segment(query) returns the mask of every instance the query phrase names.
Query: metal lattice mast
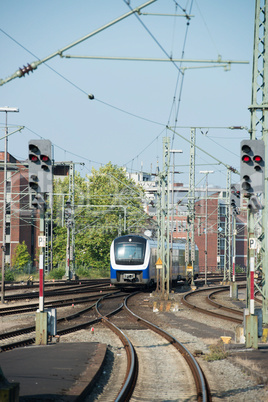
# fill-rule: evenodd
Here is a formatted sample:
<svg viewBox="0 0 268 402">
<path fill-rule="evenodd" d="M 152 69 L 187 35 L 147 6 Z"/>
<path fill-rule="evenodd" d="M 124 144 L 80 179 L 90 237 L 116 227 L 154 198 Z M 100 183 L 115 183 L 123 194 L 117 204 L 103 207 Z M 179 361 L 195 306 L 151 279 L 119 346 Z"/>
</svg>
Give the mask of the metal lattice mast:
<svg viewBox="0 0 268 402">
<path fill-rule="evenodd" d="M 268 128 L 267 124 L 268 120 L 268 98 L 266 81 L 268 84 L 268 47 L 266 50 L 266 45 L 268 45 L 268 31 L 267 27 L 268 21 L 268 12 L 266 4 L 266 0 L 256 0 L 255 11 L 254 47 L 253 52 L 252 94 L 252 103 L 249 108 L 251 115 L 251 122 L 250 133 L 251 139 L 256 139 L 258 134 L 260 134 L 260 138 L 265 142 L 265 177 L 263 223 L 264 236 L 263 237 L 262 247 L 264 251 L 263 256 L 263 262 L 262 267 L 263 271 L 263 321 L 266 325 L 268 322 L 268 237 L 267 228 L 268 220 L 267 216 L 268 210 L 268 163 L 267 136 Z M 252 218 L 249 222 L 248 233 L 253 232 L 254 228 L 249 225 L 255 225 Z"/>
<path fill-rule="evenodd" d="M 220 271 L 221 269 L 221 229 L 222 231 L 221 222 L 221 209 L 219 205 L 218 209 L 217 218 L 217 270 Z"/>
<path fill-rule="evenodd" d="M 49 272 L 50 262 L 50 250 L 49 243 L 50 239 L 49 224 L 50 218 L 45 213 L 45 234 L 46 240 L 45 253 L 45 257 L 44 262 L 45 272 L 47 273 Z"/>
<path fill-rule="evenodd" d="M 231 274 L 232 268 L 231 270 L 232 264 L 232 219 L 231 200 L 231 170 L 227 169 L 227 182 L 228 186 L 227 188 L 226 197 L 228 205 L 227 209 L 228 217 L 228 266 L 228 280 L 231 281 Z"/>
<path fill-rule="evenodd" d="M 162 280 L 161 287 L 162 297 L 168 298 L 169 293 L 170 271 L 169 243 L 169 192 L 169 176 L 170 154 L 170 138 L 164 136 L 163 141 L 163 170 L 160 177 L 161 185 L 161 246 L 162 272 Z"/>
<path fill-rule="evenodd" d="M 75 231 L 75 227 L 74 210 L 74 185 L 75 167 L 73 162 L 69 166 L 69 197 L 71 205 L 72 215 L 71 237 L 71 245 L 70 256 L 71 266 L 72 272 L 74 269 L 75 257 L 75 234 L 74 236 Z"/>
<path fill-rule="evenodd" d="M 226 278 L 226 272 L 227 266 L 230 272 L 230 240 L 229 236 L 230 226 L 229 216 L 230 202 L 230 192 L 231 182 L 230 175 L 230 171 L 228 168 L 227 173 L 226 191 L 225 204 L 225 226 L 224 257 L 224 277 L 223 279 L 225 282 Z M 231 273 L 229 273 L 228 278 L 230 274 Z"/>
<path fill-rule="evenodd" d="M 161 180 L 160 173 L 158 165 L 156 170 L 157 190 L 157 207 L 156 205 L 157 211 L 157 259 L 161 258 L 161 235 L 162 237 L 161 228 Z M 159 269 L 157 269 L 157 286 L 156 291 L 159 292 L 160 290 L 160 276 Z"/>
<path fill-rule="evenodd" d="M 191 252 L 190 257 L 191 255 L 190 261 L 191 259 L 192 266 L 194 269 L 195 255 L 195 245 L 194 232 L 195 210 L 195 151 L 196 133 L 196 129 L 192 127 L 190 134 L 190 139 L 191 143 L 190 148 L 190 163 L 189 184 L 188 207 L 189 216 L 189 220 L 190 226 L 189 230 L 191 233 Z M 192 282 L 193 280 L 193 274 L 194 270 L 192 273 Z"/>
</svg>

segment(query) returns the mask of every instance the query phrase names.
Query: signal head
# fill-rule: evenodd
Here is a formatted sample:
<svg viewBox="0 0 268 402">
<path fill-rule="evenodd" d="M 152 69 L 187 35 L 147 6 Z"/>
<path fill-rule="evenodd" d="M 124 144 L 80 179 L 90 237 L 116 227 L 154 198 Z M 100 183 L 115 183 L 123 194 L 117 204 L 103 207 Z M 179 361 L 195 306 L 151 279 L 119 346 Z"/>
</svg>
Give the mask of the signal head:
<svg viewBox="0 0 268 402">
<path fill-rule="evenodd" d="M 30 140 L 28 148 L 29 150 L 28 158 L 29 162 L 29 186 L 31 190 L 40 193 L 47 193 L 52 191 L 52 187 L 53 179 L 52 175 L 51 142 L 48 140 Z"/>
<path fill-rule="evenodd" d="M 241 188 L 245 196 L 247 195 L 244 193 L 253 194 L 262 193 L 264 190 L 264 156 L 265 148 L 263 140 L 243 140 L 241 143 L 241 149 L 240 170 Z"/>
</svg>

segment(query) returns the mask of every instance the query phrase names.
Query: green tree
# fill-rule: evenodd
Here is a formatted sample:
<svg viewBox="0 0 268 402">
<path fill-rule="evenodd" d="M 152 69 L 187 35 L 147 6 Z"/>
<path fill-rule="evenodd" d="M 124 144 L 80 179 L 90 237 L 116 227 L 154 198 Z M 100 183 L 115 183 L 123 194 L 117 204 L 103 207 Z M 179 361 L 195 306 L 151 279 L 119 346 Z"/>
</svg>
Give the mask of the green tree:
<svg viewBox="0 0 268 402">
<path fill-rule="evenodd" d="M 75 175 L 74 213 L 75 229 L 75 244 L 76 266 L 83 265 L 96 268 L 109 266 L 109 253 L 112 240 L 119 235 L 132 232 L 139 233 L 143 232 L 147 225 L 148 216 L 143 209 L 142 198 L 144 193 L 142 188 L 134 183 L 134 181 L 127 178 L 125 169 L 109 163 L 98 170 L 92 168 L 92 174 L 83 178 L 78 174 Z M 66 252 L 67 230 L 63 223 L 63 206 L 69 197 L 68 193 L 69 185 L 68 177 L 62 181 L 55 183 L 54 194 L 65 194 L 65 196 L 59 195 L 54 197 L 54 222 L 55 222 L 53 246 L 54 264 L 58 264 L 66 260 Z"/>
<path fill-rule="evenodd" d="M 16 246 L 12 260 L 12 263 L 13 267 L 19 270 L 23 270 L 24 267 L 30 262 L 31 258 L 27 248 L 27 246 L 25 243 L 25 241 L 21 242 L 23 243 L 18 243 L 18 245 Z"/>
</svg>

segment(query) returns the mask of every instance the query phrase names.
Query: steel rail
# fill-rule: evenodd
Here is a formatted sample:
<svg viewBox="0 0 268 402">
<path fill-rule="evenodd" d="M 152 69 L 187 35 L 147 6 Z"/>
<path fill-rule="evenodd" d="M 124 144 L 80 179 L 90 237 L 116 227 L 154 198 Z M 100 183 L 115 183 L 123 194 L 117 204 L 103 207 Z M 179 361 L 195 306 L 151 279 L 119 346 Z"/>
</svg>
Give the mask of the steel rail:
<svg viewBox="0 0 268 402">
<path fill-rule="evenodd" d="M 207 381 L 199 365 L 194 357 L 188 349 L 180 342 L 174 337 L 170 334 L 152 323 L 146 320 L 132 312 L 127 305 L 127 300 L 131 297 L 136 294 L 133 294 L 126 297 L 124 304 L 124 306 L 128 313 L 138 321 L 140 321 L 147 327 L 159 334 L 167 340 L 180 352 L 187 362 L 192 371 L 196 386 L 197 396 L 198 401 L 206 402 L 211 400 L 210 391 Z"/>
<path fill-rule="evenodd" d="M 204 314 L 208 315 L 222 319 L 240 324 L 242 324 L 243 320 L 233 317 L 229 317 L 225 315 L 211 311 L 202 308 L 192 304 L 185 299 L 187 298 L 194 294 L 200 293 L 205 291 L 217 289 L 218 288 L 212 288 L 210 289 L 206 288 L 204 289 L 200 289 L 193 291 L 189 292 L 186 294 L 181 298 L 181 302 L 188 307 Z M 230 286 L 224 286 L 222 289 L 228 290 Z"/>
<path fill-rule="evenodd" d="M 228 307 L 220 304 L 215 301 L 214 301 L 210 298 L 218 293 L 220 293 L 226 291 L 226 289 L 219 289 L 214 291 L 207 296 L 207 301 L 209 304 L 214 306 L 221 310 L 222 310 L 235 314 L 243 316 L 244 313 L 241 311 L 234 308 Z"/>
<path fill-rule="evenodd" d="M 101 318 L 97 318 L 68 328 L 57 330 L 57 335 L 60 336 L 68 333 L 75 332 L 79 330 L 84 329 L 91 326 L 97 322 L 101 321 Z M 0 334 L 0 339 L 5 339 L 17 336 L 28 333 L 35 332 L 35 326 L 29 326 L 21 329 L 8 332 Z M 24 346 L 32 344 L 35 342 L 35 337 L 31 337 L 22 341 L 16 341 L 9 344 L 0 346 L 0 350 L 3 351 L 10 350 L 16 347 Z M 69 321 L 82 315 L 93 309 L 98 301 L 89 306 L 77 312 L 61 318 L 57 319 L 57 323 Z M 112 295 L 105 295 L 97 300 L 101 300 L 105 297 L 121 297 L 121 291 L 117 291 Z"/>
<path fill-rule="evenodd" d="M 125 378 L 121 388 L 114 402 L 125 402 L 130 399 L 134 389 L 136 383 L 138 372 L 138 360 L 137 355 L 133 346 L 129 338 L 125 335 L 123 331 L 114 324 L 109 321 L 108 318 L 102 315 L 99 310 L 99 303 L 104 299 L 108 297 L 104 296 L 103 298 L 99 300 L 96 304 L 96 309 L 101 318 L 102 322 L 112 330 L 120 339 L 123 345 L 126 352 L 127 358 L 127 369 Z M 118 308 L 109 314 L 109 316 L 113 315 L 120 311 L 123 307 L 123 302 Z"/>
<path fill-rule="evenodd" d="M 73 304 L 81 304 L 86 303 L 90 301 L 97 301 L 101 295 L 97 294 L 99 295 L 84 296 L 75 298 L 71 298 L 62 300 L 57 300 L 45 302 L 45 308 L 54 308 L 58 307 L 59 308 L 69 306 Z M 26 313 L 37 310 L 39 306 L 39 303 L 34 303 L 30 305 L 25 305 L 5 307 L 1 309 L 0 310 L 0 316 L 19 314 Z M 113 289 L 113 293 L 107 293 L 107 295 L 111 295 L 115 292 L 114 291 Z"/>
<path fill-rule="evenodd" d="M 80 294 L 87 293 L 91 292 L 92 293 L 96 292 L 96 288 L 92 288 L 91 286 L 87 287 L 80 287 L 80 289 L 67 289 L 63 290 L 45 291 L 44 294 L 45 297 L 56 297 L 62 295 L 67 295 Z M 40 293 L 36 292 L 34 293 L 28 293 L 16 295 L 10 295 L 5 298 L 7 301 L 16 300 L 31 299 L 38 298 Z M 110 286 L 105 288 L 102 287 L 102 290 L 113 290 Z"/>
</svg>

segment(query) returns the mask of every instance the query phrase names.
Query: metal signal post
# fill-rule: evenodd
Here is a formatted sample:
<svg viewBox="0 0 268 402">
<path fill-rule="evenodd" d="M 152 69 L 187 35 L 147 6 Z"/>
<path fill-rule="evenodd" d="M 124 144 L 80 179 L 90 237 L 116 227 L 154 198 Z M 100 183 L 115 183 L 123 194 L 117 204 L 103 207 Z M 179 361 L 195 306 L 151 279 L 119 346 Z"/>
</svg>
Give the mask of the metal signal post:
<svg viewBox="0 0 268 402">
<path fill-rule="evenodd" d="M 46 239 L 44 235 L 46 202 L 47 193 L 52 193 L 53 182 L 52 177 L 52 160 L 51 156 L 52 152 L 52 146 L 50 140 L 30 140 L 28 147 L 29 179 L 29 188 L 31 196 L 33 195 L 32 206 L 39 210 L 40 214 L 40 235 L 38 238 L 38 245 L 40 249 L 39 256 L 39 310 L 36 314 L 36 344 L 47 344 L 48 326 L 48 314 L 44 308 L 44 252 L 46 244 Z"/>
<path fill-rule="evenodd" d="M 1 292 L 1 302 L 4 303 L 4 296 L 5 280 L 4 276 L 5 276 L 6 251 L 6 217 L 7 199 L 6 201 L 7 195 L 7 162 L 8 140 L 8 133 L 7 120 L 7 116 L 9 112 L 19 112 L 19 108 L 7 107 L 1 107 L 0 112 L 4 112 L 6 113 L 5 136 L 5 141 L 4 164 L 4 183 L 3 206 L 3 229 L 2 252 L 2 269 Z"/>
</svg>

